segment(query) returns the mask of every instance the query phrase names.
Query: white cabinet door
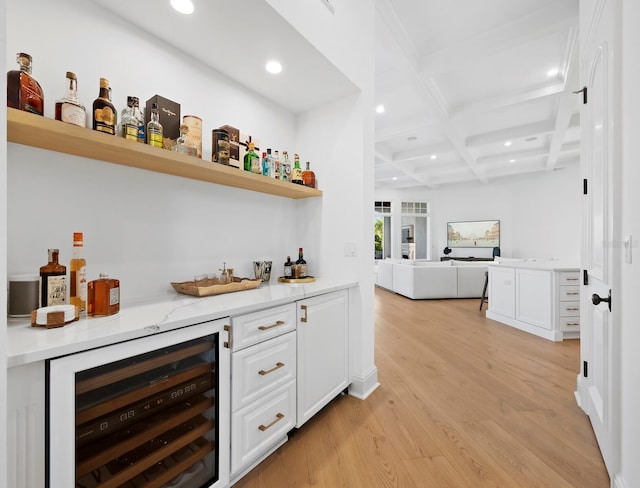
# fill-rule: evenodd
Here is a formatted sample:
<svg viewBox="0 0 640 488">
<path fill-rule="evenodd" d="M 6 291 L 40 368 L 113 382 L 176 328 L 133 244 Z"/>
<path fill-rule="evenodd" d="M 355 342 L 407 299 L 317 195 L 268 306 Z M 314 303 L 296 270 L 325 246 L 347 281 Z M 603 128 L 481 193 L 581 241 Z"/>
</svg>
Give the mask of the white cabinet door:
<svg viewBox="0 0 640 488">
<path fill-rule="evenodd" d="M 551 330 L 553 327 L 553 315 L 552 304 L 554 299 L 553 295 L 552 280 L 552 272 L 545 270 L 518 269 L 516 272 L 516 319 L 536 326 Z"/>
<path fill-rule="evenodd" d="M 504 268 L 489 266 L 489 304 L 488 311 L 503 315 L 511 318 L 515 317 L 515 268 Z"/>
<path fill-rule="evenodd" d="M 348 360 L 348 291 L 342 290 L 304 300 L 298 302 L 297 342 L 297 427 L 301 426 L 331 400 L 349 385 Z"/>
</svg>

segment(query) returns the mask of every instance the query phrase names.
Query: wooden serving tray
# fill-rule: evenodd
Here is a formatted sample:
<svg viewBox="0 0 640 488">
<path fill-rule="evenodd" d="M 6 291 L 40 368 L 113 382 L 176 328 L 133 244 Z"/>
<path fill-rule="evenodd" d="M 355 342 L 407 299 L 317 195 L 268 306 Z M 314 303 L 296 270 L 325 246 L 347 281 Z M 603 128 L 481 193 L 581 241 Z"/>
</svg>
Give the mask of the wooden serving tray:
<svg viewBox="0 0 640 488">
<path fill-rule="evenodd" d="M 304 278 L 297 278 L 299 279 L 291 278 L 279 277 L 277 282 L 284 283 L 308 283 L 315 282 L 315 277 L 311 276 L 308 276 Z"/>
<path fill-rule="evenodd" d="M 227 293 L 247 290 L 257 288 L 261 281 L 260 279 L 253 279 L 234 277 L 232 282 L 223 284 L 217 279 L 207 279 L 196 285 L 194 281 L 180 282 L 172 282 L 171 284 L 178 293 L 199 297 L 212 296 Z"/>
</svg>

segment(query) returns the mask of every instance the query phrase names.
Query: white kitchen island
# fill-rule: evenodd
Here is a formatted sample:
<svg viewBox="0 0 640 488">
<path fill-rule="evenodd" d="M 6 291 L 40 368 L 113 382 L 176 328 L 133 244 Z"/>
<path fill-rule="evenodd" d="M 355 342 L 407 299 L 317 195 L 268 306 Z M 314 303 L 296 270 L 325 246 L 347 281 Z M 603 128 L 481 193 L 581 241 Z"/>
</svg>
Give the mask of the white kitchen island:
<svg viewBox="0 0 640 488">
<path fill-rule="evenodd" d="M 489 264 L 489 279 L 488 288 L 489 304 L 486 317 L 541 337 L 554 341 L 561 341 L 565 339 L 580 338 L 580 267 L 558 261 L 508 260 Z"/>
</svg>

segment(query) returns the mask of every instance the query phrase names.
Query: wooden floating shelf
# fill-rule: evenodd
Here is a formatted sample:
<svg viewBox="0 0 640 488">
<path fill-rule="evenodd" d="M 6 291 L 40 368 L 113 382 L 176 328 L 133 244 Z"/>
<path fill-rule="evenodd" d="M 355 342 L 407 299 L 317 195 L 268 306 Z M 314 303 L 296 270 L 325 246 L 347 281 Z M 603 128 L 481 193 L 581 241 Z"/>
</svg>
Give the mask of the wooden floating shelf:
<svg viewBox="0 0 640 488">
<path fill-rule="evenodd" d="M 103 134 L 99 132 L 7 107 L 7 141 L 16 143 L 83 157 L 207 182 L 294 199 L 322 196 L 322 191 L 304 186 L 290 183 L 243 171 L 233 167 L 219 164 L 120 138 Z"/>
</svg>

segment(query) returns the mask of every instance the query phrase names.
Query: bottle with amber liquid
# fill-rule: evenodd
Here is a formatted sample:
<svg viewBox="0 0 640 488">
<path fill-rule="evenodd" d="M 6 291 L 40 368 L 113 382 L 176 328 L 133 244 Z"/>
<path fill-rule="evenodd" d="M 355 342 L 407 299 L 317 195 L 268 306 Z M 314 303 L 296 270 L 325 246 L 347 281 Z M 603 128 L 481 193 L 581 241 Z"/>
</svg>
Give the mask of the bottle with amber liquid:
<svg viewBox="0 0 640 488">
<path fill-rule="evenodd" d="M 114 105 L 110 102 L 109 84 L 108 80 L 104 78 L 100 78 L 100 84 L 99 95 L 93 103 L 93 122 L 92 129 L 111 135 L 116 135 L 116 113 Z"/>
<path fill-rule="evenodd" d="M 86 261 L 83 255 L 83 233 L 79 232 L 73 232 L 73 252 L 70 264 L 69 303 L 78 307 L 80 311 L 86 310 L 87 294 L 86 265 Z"/>
<path fill-rule="evenodd" d="M 304 185 L 313 188 L 317 187 L 316 186 L 315 173 L 311 170 L 310 169 L 310 163 L 308 160 L 306 163 L 306 170 L 302 171 L 302 175 L 303 183 Z"/>
<path fill-rule="evenodd" d="M 55 305 L 61 305 L 66 303 L 67 284 L 66 283 L 66 266 L 59 264 L 59 249 L 48 249 L 48 263 L 40 268 L 40 307 L 45 307 Z"/>
<path fill-rule="evenodd" d="M 303 185 L 304 183 L 302 177 L 302 170 L 300 166 L 299 156 L 298 154 L 294 154 L 294 166 L 292 170 L 291 177 L 292 184 L 293 183 Z"/>
<path fill-rule="evenodd" d="M 306 261 L 303 256 L 303 248 L 299 248 L 299 255 L 298 259 L 295 263 L 293 271 L 293 278 L 299 279 L 307 277 L 307 265 Z"/>
<path fill-rule="evenodd" d="M 30 55 L 26 53 L 17 53 L 17 62 L 19 66 L 19 70 L 13 70 L 8 72 L 7 77 L 7 106 L 39 115 L 44 115 L 44 93 L 39 83 L 31 76 L 32 68 L 32 59 Z"/>
<path fill-rule="evenodd" d="M 88 285 L 88 301 L 87 312 L 89 316 L 106 316 L 118 313 L 120 308 L 120 282 L 116 279 L 109 278 L 107 274 L 101 273 L 98 280 L 91 281 Z"/>
<path fill-rule="evenodd" d="M 74 72 L 66 72 L 66 95 L 55 103 L 55 119 L 68 123 L 82 127 L 86 127 L 86 120 L 87 116 L 85 107 L 80 101 L 77 95 L 77 78 Z"/>
</svg>

